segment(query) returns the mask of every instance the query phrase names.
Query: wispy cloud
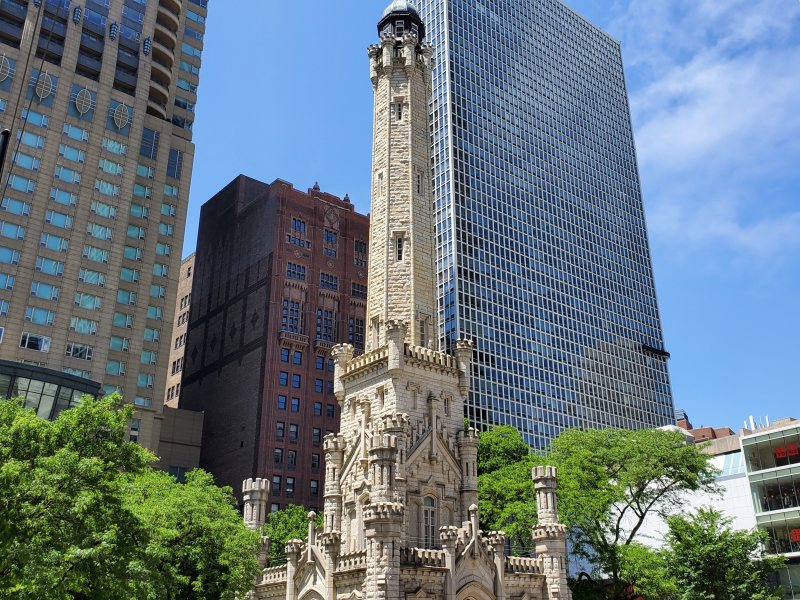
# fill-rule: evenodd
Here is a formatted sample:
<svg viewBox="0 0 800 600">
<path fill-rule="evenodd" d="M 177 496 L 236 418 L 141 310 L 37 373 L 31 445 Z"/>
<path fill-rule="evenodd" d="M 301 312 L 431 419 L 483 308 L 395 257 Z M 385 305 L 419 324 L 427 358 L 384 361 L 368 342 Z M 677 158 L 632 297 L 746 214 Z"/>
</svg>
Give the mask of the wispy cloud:
<svg viewBox="0 0 800 600">
<path fill-rule="evenodd" d="M 765 189 L 800 183 L 797 173 L 800 162 L 800 79 L 796 74 L 800 59 L 800 2 L 789 0 L 634 0 L 618 5 L 619 11 L 609 29 L 622 40 L 631 91 L 631 101 L 640 163 L 650 211 L 650 228 L 656 242 L 701 250 L 721 249 L 735 256 L 771 260 L 800 246 L 800 190 L 794 189 L 794 202 L 787 201 L 786 194 L 767 193 Z"/>
</svg>

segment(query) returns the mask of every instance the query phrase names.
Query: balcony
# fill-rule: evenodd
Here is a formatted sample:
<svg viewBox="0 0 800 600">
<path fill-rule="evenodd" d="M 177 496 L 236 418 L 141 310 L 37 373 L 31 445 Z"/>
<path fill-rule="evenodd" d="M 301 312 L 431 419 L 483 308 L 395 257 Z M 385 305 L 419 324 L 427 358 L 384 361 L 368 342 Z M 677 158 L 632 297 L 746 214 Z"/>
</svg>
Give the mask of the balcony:
<svg viewBox="0 0 800 600">
<path fill-rule="evenodd" d="M 177 42 L 176 34 L 157 22 L 154 31 L 154 42 L 157 42 L 161 44 L 172 51 L 176 48 Z"/>
<path fill-rule="evenodd" d="M 182 9 L 182 0 L 160 0 L 159 4 L 159 8 L 164 8 L 175 14 L 180 14 Z"/>
<path fill-rule="evenodd" d="M 167 119 L 167 115 L 166 106 L 152 100 L 153 99 L 148 99 L 147 109 L 147 113 L 165 120 Z"/>
<path fill-rule="evenodd" d="M 165 8 L 163 4 L 158 6 L 157 23 L 176 33 L 179 29 L 180 22 L 178 15 Z"/>
<path fill-rule="evenodd" d="M 309 339 L 307 335 L 298 334 L 285 331 L 280 332 L 280 341 L 288 341 L 292 342 L 296 344 L 301 344 L 306 345 L 309 343 Z"/>
<path fill-rule="evenodd" d="M 156 40 L 154 38 L 152 49 L 153 61 L 159 63 L 167 68 L 171 69 L 175 60 L 173 51 Z"/>
<path fill-rule="evenodd" d="M 150 84 L 150 91 L 149 95 L 150 99 L 158 103 L 162 103 L 166 106 L 169 99 L 169 91 L 163 86 L 157 82 L 151 79 Z"/>
<path fill-rule="evenodd" d="M 151 63 L 151 79 L 166 88 L 168 88 L 171 82 L 172 78 L 171 70 L 154 59 Z"/>
</svg>

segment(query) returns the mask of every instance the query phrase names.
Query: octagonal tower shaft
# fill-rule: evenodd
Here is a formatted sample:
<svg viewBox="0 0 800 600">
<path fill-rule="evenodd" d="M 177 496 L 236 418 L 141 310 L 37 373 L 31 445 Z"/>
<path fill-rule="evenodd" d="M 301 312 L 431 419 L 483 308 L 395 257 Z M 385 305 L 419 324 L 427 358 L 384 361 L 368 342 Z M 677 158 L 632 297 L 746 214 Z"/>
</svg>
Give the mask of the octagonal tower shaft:
<svg viewBox="0 0 800 600">
<path fill-rule="evenodd" d="M 429 348 L 437 337 L 434 263 L 433 212 L 430 166 L 430 144 L 428 106 L 431 95 L 431 48 L 420 43 L 418 31 L 403 30 L 399 20 L 397 27 L 389 26 L 382 32 L 380 43 L 369 48 L 371 78 L 374 88 L 374 125 L 369 274 L 367 304 L 368 332 L 366 342 L 367 352 L 386 344 L 384 323 L 401 321 L 407 324 L 406 342 Z"/>
</svg>

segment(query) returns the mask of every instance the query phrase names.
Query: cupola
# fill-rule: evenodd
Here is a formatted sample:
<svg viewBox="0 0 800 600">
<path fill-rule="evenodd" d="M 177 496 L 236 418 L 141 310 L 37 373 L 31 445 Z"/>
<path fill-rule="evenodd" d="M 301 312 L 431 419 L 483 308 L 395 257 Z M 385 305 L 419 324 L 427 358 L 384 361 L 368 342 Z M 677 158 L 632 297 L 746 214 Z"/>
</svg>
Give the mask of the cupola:
<svg viewBox="0 0 800 600">
<path fill-rule="evenodd" d="M 407 33 L 411 33 L 415 35 L 420 43 L 424 39 L 425 33 L 425 28 L 422 20 L 413 2 L 409 0 L 393 0 L 389 6 L 384 10 L 383 16 L 378 25 L 378 30 L 379 36 L 389 35 L 400 38 Z"/>
</svg>

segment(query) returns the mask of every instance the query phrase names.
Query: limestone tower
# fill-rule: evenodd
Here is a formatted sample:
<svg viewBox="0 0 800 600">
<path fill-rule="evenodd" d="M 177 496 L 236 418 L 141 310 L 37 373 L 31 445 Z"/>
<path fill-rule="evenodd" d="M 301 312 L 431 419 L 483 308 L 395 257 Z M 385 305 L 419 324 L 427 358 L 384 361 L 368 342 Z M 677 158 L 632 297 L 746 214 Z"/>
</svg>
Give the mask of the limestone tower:
<svg viewBox="0 0 800 600">
<path fill-rule="evenodd" d="M 430 346 L 437 337 L 435 329 L 434 249 L 428 108 L 431 91 L 431 48 L 423 44 L 425 28 L 417 12 L 407 1 L 396 1 L 389 6 L 379 24 L 380 43 L 369 48 L 371 82 L 374 87 L 374 126 L 368 310 L 369 330 L 365 346 L 368 351 L 385 344 L 385 323 L 399 321 L 407 324 L 406 341 L 424 347 Z"/>
</svg>

